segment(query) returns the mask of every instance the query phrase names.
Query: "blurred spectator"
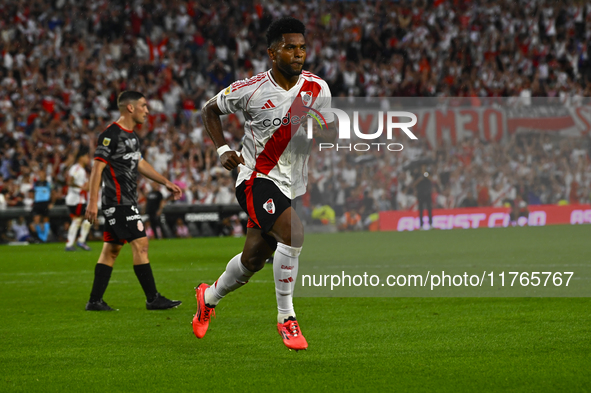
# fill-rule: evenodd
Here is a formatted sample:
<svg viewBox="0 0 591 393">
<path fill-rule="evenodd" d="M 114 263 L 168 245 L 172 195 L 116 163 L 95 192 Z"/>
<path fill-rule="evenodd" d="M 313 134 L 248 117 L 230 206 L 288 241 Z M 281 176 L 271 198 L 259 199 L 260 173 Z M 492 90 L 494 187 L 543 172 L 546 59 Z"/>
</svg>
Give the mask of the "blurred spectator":
<svg viewBox="0 0 591 393">
<path fill-rule="evenodd" d="M 19 242 L 34 241 L 33 237 L 31 235 L 24 216 L 19 216 L 18 220 L 12 220 L 9 230 L 13 232 L 15 240 Z"/>
<path fill-rule="evenodd" d="M 357 231 L 363 229 L 362 219 L 360 214 L 358 213 L 356 209 L 352 209 L 352 210 L 345 212 L 339 225 L 339 229 L 343 231 Z"/>
<path fill-rule="evenodd" d="M 510 219 L 513 226 L 517 225 L 521 226 L 525 225 L 529 221 L 527 221 L 529 214 L 528 206 L 526 202 L 520 198 L 517 198 L 514 202 L 510 214 Z"/>
<path fill-rule="evenodd" d="M 9 192 L 6 190 L 0 190 L 0 211 L 6 209 L 8 205 L 6 200 L 5 195 Z"/>
<path fill-rule="evenodd" d="M 332 209 L 330 205 L 318 205 L 312 210 L 311 217 L 313 221 L 322 225 L 334 225 L 336 217 L 334 209 Z"/>
<path fill-rule="evenodd" d="M 49 221 L 49 217 L 42 217 L 42 215 L 34 215 L 33 220 L 29 225 L 30 233 L 34 234 L 35 237 L 40 241 L 44 243 L 50 240 L 50 236 L 51 232 Z"/>
<path fill-rule="evenodd" d="M 175 229 L 175 231 L 176 237 L 181 238 L 186 238 L 190 237 L 189 229 L 188 229 L 187 225 L 183 222 L 182 218 L 178 218 L 176 222 Z"/>
<path fill-rule="evenodd" d="M 591 5 L 583 2 L 558 2 L 528 0 L 475 2 L 450 1 L 348 2 L 272 2 L 236 4 L 223 0 L 213 7 L 206 1 L 159 2 L 147 0 L 131 5 L 122 2 L 93 0 L 81 6 L 71 0 L 26 4 L 13 0 L 0 0 L 0 185 L 7 208 L 28 205 L 27 191 L 43 171 L 50 181 L 50 201 L 58 203 L 65 179 L 65 169 L 80 144 L 92 145 L 116 114 L 116 96 L 124 88 L 145 91 L 150 103 L 150 120 L 137 131 L 142 139 L 145 157 L 159 172 L 185 185 L 186 197 L 181 203 L 235 203 L 232 180 L 221 171 L 213 144 L 204 131 L 198 108 L 231 82 L 269 69 L 264 33 L 271 20 L 289 14 L 301 18 L 307 26 L 307 69 L 328 81 L 333 97 L 355 95 L 371 97 L 459 97 L 476 106 L 501 103 L 500 97 L 510 97 L 514 105 L 529 105 L 535 97 L 555 97 L 560 105 L 575 106 L 591 95 Z M 529 133 L 500 142 L 485 143 L 469 138 L 443 152 L 424 145 L 405 144 L 404 155 L 374 154 L 374 163 L 345 161 L 332 154 L 327 161 L 309 167 L 322 175 L 310 178 L 310 190 L 316 188 L 335 198 L 329 202 L 339 221 L 351 202 L 366 219 L 375 210 L 418 208 L 410 173 L 403 166 L 420 157 L 432 157 L 433 193 L 438 207 L 472 205 L 471 193 L 481 207 L 492 205 L 497 183 L 505 192 L 504 202 L 519 197 L 532 203 L 588 203 L 591 186 L 588 136 L 571 138 Z M 239 148 L 244 117 L 239 113 L 223 120 L 224 133 L 231 148 Z M 34 202 L 35 213 L 45 213 L 44 205 Z M 364 204 L 371 199 L 374 204 L 371 209 Z M 147 188 L 144 178 L 139 187 Z"/>
<path fill-rule="evenodd" d="M 466 197 L 461 202 L 459 207 L 466 208 L 472 207 L 476 207 L 478 206 L 478 202 L 477 201 L 474 197 L 472 192 L 470 191 L 469 191 Z"/>
<path fill-rule="evenodd" d="M 232 227 L 232 236 L 235 237 L 239 237 L 244 236 L 244 230 L 242 224 L 237 215 L 234 215 L 230 217 L 230 219 Z"/>
<path fill-rule="evenodd" d="M 34 182 L 33 187 L 34 196 L 33 197 L 32 212 L 33 216 L 39 219 L 36 221 L 42 222 L 44 218 L 49 216 L 49 209 L 51 208 L 52 200 L 52 188 L 51 184 L 47 179 L 47 173 L 43 170 L 38 170 L 38 180 Z"/>
</svg>

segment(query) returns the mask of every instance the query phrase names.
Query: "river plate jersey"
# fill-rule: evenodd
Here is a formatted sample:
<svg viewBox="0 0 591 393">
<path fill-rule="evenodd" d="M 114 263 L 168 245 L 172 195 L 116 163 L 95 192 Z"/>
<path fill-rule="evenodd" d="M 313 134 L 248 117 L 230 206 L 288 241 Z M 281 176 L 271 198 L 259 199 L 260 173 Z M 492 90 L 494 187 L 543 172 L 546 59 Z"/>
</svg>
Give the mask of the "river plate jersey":
<svg viewBox="0 0 591 393">
<path fill-rule="evenodd" d="M 68 186 L 68 191 L 67 195 L 65 199 L 66 205 L 73 206 L 73 205 L 84 204 L 86 203 L 86 192 L 80 188 L 88 181 L 88 176 L 86 171 L 84 167 L 80 164 L 76 163 L 69 169 L 68 174 L 70 181 L 73 185 Z"/>
<path fill-rule="evenodd" d="M 297 82 L 288 92 L 277 84 L 269 70 L 251 78 L 235 82 L 219 93 L 216 98 L 219 109 L 225 114 L 243 111 L 245 118 L 245 137 L 242 152 L 245 164 L 241 165 L 236 187 L 245 181 L 252 181 L 256 176 L 271 179 L 287 197 L 292 199 L 305 193 L 307 182 L 307 164 L 313 140 L 307 138 L 307 116 L 312 114 L 322 122 L 324 126 L 334 120 L 334 114 L 323 114 L 323 118 L 317 113 L 323 108 L 330 107 L 331 94 L 326 82 L 319 77 L 303 70 Z"/>
<path fill-rule="evenodd" d="M 123 128 L 116 123 L 113 123 L 104 130 L 99 136 L 94 158 L 107 164 L 102 174 L 103 189 L 102 200 L 102 206 L 133 205 L 137 205 L 138 195 L 137 196 L 138 166 L 139 162 L 142 158 L 140 150 L 140 144 L 139 139 L 133 130 L 127 130 Z"/>
</svg>

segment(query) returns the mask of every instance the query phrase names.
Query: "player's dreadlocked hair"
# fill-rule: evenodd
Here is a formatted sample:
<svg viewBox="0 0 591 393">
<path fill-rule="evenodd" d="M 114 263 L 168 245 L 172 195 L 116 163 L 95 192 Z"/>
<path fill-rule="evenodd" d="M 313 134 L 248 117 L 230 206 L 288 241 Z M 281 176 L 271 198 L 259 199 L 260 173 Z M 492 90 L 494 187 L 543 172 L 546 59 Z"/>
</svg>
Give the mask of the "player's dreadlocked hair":
<svg viewBox="0 0 591 393">
<path fill-rule="evenodd" d="M 136 91 L 124 91 L 118 95 L 117 104 L 119 106 L 126 105 L 127 102 L 132 101 L 136 101 L 140 99 L 145 97 L 143 94 Z"/>
<path fill-rule="evenodd" d="M 306 30 L 305 25 L 300 21 L 292 17 L 284 17 L 273 22 L 269 27 L 266 33 L 267 43 L 269 48 L 274 44 L 282 40 L 283 39 L 282 34 L 299 33 L 305 35 Z"/>
</svg>

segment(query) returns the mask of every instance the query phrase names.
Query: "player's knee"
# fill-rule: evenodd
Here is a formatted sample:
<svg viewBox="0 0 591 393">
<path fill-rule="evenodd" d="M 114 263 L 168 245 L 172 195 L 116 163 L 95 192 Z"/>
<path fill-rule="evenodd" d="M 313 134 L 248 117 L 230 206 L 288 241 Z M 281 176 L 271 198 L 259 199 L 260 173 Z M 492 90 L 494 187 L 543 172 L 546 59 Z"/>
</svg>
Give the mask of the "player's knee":
<svg viewBox="0 0 591 393">
<path fill-rule="evenodd" d="M 148 251 L 148 247 L 147 245 L 145 246 L 141 246 L 138 248 L 138 252 L 142 255 L 146 255 L 147 257 Z"/>
<path fill-rule="evenodd" d="M 293 222 L 286 225 L 282 225 L 277 228 L 273 233 L 277 241 L 284 244 L 295 247 L 300 247 L 303 245 L 304 237 L 304 228 L 300 222 Z"/>
<path fill-rule="evenodd" d="M 99 263 L 102 263 L 111 266 L 113 266 L 114 263 L 119 254 L 120 248 L 116 248 L 108 247 L 110 248 L 105 248 L 102 250 L 101 255 L 99 259 Z"/>
<path fill-rule="evenodd" d="M 291 242 L 291 246 L 296 247 L 300 247 L 303 245 L 304 239 L 304 233 L 303 228 L 301 228 L 296 230 L 292 230 Z"/>
<path fill-rule="evenodd" d="M 295 225 L 295 223 L 291 226 L 289 235 L 284 238 L 284 244 L 294 247 L 300 247 L 303 245 L 304 237 L 304 230 L 302 225 Z"/>
<path fill-rule="evenodd" d="M 108 250 L 107 253 L 108 258 L 114 261 L 118 256 L 120 252 L 120 248 L 115 248 Z"/>
<path fill-rule="evenodd" d="M 148 251 L 149 245 L 147 238 L 142 238 L 134 242 L 134 247 L 133 247 L 138 253 L 147 255 Z"/>
<path fill-rule="evenodd" d="M 242 258 L 241 256 L 241 261 L 245 268 L 252 272 L 256 272 L 261 270 L 264 266 L 267 258 L 262 258 L 264 257 L 259 255 L 253 256 L 246 256 L 243 254 Z"/>
</svg>

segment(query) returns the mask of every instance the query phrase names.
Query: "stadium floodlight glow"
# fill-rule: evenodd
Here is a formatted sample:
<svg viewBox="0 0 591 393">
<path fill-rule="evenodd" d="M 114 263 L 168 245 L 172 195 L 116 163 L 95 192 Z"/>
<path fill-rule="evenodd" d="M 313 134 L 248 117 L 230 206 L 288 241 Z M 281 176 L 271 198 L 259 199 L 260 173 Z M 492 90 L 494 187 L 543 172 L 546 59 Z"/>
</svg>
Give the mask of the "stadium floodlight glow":
<svg viewBox="0 0 591 393">
<path fill-rule="evenodd" d="M 310 109 L 307 125 L 307 139 L 313 139 L 313 118 L 322 128 L 327 125 L 322 114 L 332 113 L 338 117 L 338 139 L 351 139 L 351 122 L 348 114 L 343 110 L 335 108 L 323 108 L 320 112 L 311 108 Z M 411 112 L 397 111 L 386 111 L 387 124 L 386 127 L 387 139 L 393 139 L 393 130 L 397 128 L 401 129 L 409 138 L 414 140 L 418 139 L 409 128 L 417 124 L 417 116 Z M 382 135 L 384 127 L 384 111 L 378 111 L 378 128 L 376 132 L 369 134 L 362 133 L 359 128 L 359 115 L 356 110 L 353 114 L 353 129 L 354 133 L 358 138 L 366 140 L 377 139 Z M 396 120 L 401 117 L 406 117 L 411 119 L 411 121 L 402 123 Z"/>
</svg>

